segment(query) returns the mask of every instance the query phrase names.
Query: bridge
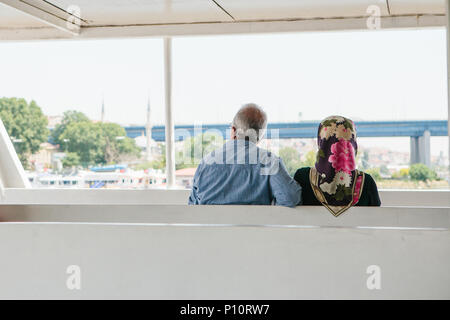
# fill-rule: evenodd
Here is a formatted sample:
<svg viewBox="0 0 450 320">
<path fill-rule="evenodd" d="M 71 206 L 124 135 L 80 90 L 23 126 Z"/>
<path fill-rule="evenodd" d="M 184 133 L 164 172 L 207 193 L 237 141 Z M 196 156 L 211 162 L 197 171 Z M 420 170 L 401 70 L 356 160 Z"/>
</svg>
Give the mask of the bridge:
<svg viewBox="0 0 450 320">
<path fill-rule="evenodd" d="M 358 137 L 410 137 L 411 163 L 421 163 L 430 164 L 430 136 L 448 136 L 448 124 L 446 120 L 434 120 L 412 121 L 355 121 Z M 269 123 L 266 136 L 268 139 L 275 138 L 283 139 L 306 138 L 316 138 L 319 121 L 303 121 L 301 122 L 279 123 Z M 175 126 L 175 137 L 176 141 L 181 141 L 185 139 L 207 131 L 219 133 L 225 138 L 229 135 L 228 130 L 231 128 L 226 124 L 209 124 L 201 126 L 185 125 Z M 125 128 L 128 137 L 133 138 L 146 134 L 145 126 L 130 126 Z M 154 126 L 152 129 L 152 138 L 156 141 L 165 141 L 165 126 Z"/>
</svg>

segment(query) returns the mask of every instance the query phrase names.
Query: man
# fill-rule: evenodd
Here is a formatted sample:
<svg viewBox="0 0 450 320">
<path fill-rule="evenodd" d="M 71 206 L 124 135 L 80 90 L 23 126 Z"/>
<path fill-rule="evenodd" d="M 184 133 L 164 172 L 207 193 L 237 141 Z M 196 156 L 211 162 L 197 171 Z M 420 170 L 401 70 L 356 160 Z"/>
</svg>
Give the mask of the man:
<svg viewBox="0 0 450 320">
<path fill-rule="evenodd" d="M 267 125 L 267 117 L 264 111 L 255 104 L 246 104 L 238 111 L 233 120 L 231 127 L 231 140 L 202 159 L 194 175 L 193 186 L 189 199 L 189 204 L 233 204 L 266 205 L 272 204 L 293 207 L 301 203 L 301 186 L 290 177 L 281 159 L 266 150 L 259 148 L 257 144 L 263 136 Z"/>
</svg>

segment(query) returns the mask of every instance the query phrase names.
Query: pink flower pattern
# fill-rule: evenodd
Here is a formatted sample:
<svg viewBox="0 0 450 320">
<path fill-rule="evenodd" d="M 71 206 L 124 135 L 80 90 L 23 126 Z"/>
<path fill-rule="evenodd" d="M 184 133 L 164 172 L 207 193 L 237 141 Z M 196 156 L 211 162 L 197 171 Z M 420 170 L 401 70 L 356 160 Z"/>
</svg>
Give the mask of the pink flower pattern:
<svg viewBox="0 0 450 320">
<path fill-rule="evenodd" d="M 332 145 L 331 148 L 332 156 L 331 154 L 328 160 L 332 165 L 336 172 L 341 171 L 346 172 L 350 174 L 356 168 L 355 159 L 355 154 L 354 149 L 352 145 L 348 140 L 341 139 Z"/>
<path fill-rule="evenodd" d="M 355 187 L 353 196 L 353 200 L 352 205 L 354 205 L 358 203 L 359 199 L 360 191 L 362 183 L 362 175 L 360 175 L 357 179 Z"/>
</svg>

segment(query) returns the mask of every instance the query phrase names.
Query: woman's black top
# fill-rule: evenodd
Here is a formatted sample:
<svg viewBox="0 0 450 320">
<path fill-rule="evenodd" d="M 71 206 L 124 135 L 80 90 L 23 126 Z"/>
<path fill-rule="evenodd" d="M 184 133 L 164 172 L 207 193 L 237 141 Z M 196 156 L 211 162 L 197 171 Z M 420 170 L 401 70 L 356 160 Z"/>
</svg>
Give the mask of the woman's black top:
<svg viewBox="0 0 450 320">
<path fill-rule="evenodd" d="M 304 167 L 306 168 L 301 168 L 296 171 L 294 178 L 302 187 L 302 205 L 322 205 L 316 198 L 312 189 L 310 182 L 310 167 Z M 373 178 L 369 174 L 365 173 L 365 178 L 362 193 L 360 198 L 356 206 L 380 206 L 381 202 L 376 184 Z"/>
</svg>

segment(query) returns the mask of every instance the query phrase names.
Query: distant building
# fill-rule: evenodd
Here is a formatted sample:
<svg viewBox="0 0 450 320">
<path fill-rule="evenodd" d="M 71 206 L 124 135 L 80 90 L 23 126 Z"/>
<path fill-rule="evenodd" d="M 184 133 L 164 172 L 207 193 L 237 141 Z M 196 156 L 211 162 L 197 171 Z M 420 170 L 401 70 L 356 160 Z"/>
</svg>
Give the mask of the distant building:
<svg viewBox="0 0 450 320">
<path fill-rule="evenodd" d="M 53 155 L 57 153 L 59 151 L 58 150 L 57 146 L 47 142 L 45 142 L 40 145 L 40 151 L 34 154 L 29 157 L 29 162 L 33 164 L 36 169 L 41 168 L 48 168 L 52 167 L 53 159 Z"/>
<path fill-rule="evenodd" d="M 160 147 L 158 143 L 152 139 L 150 140 L 150 144 L 144 133 L 142 133 L 142 135 L 135 138 L 134 139 L 136 144 L 140 149 L 141 147 L 142 154 L 145 158 L 147 161 L 158 160 L 160 157 L 162 152 Z M 148 151 L 148 147 L 150 148 Z"/>
<path fill-rule="evenodd" d="M 176 179 L 176 184 L 183 187 L 187 188 L 191 188 L 193 179 L 194 176 L 197 168 L 183 168 L 185 169 L 180 169 L 175 171 Z"/>
<path fill-rule="evenodd" d="M 161 154 L 161 149 L 158 143 L 152 139 L 151 133 L 152 131 L 151 115 L 150 98 L 147 104 L 147 109 L 145 131 L 142 131 L 141 136 L 134 138 L 136 145 L 140 147 L 143 155 L 146 161 L 150 161 L 159 159 Z"/>
<path fill-rule="evenodd" d="M 101 120 L 99 121 L 104 122 L 105 122 L 105 111 L 104 96 L 102 99 L 101 115 Z"/>
</svg>

